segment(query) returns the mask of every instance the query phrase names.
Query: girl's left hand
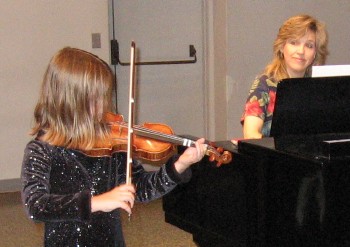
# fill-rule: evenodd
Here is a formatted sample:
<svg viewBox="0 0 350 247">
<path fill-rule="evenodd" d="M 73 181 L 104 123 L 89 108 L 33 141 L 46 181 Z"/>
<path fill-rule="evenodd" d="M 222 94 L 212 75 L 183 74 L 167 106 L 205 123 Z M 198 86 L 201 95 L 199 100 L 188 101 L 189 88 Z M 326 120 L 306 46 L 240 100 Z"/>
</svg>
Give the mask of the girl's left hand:
<svg viewBox="0 0 350 247">
<path fill-rule="evenodd" d="M 205 140 L 203 137 L 195 142 L 195 147 L 188 147 L 175 163 L 175 167 L 177 171 L 177 172 L 181 173 L 186 170 L 189 166 L 200 161 L 204 156 L 207 150 L 207 144 L 204 144 Z"/>
</svg>

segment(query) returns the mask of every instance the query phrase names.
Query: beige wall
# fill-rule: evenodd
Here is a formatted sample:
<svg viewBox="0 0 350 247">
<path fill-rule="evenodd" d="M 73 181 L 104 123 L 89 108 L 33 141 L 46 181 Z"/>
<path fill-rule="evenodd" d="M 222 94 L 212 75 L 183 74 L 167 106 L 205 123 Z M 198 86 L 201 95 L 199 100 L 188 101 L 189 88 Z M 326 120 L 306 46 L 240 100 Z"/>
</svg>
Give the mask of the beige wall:
<svg viewBox="0 0 350 247">
<path fill-rule="evenodd" d="M 28 134 L 31 124 L 34 106 L 37 99 L 39 85 L 46 66 L 53 53 L 65 46 L 78 47 L 92 52 L 104 59 L 109 61 L 108 20 L 108 0 L 67 0 L 61 1 L 51 0 L 0 0 L 0 82 L 1 88 L 0 95 L 0 124 L 1 132 L 0 139 L 1 143 L 0 156 L 0 179 L 19 178 L 24 147 L 30 138 Z M 91 33 L 101 33 L 102 49 L 92 49 L 91 38 Z"/>
<path fill-rule="evenodd" d="M 205 57 L 203 50 L 204 28 L 203 19 L 205 19 L 202 0 L 179 0 L 175 1 L 153 0 L 148 1 L 132 0 L 115 0 L 115 29 L 116 37 L 119 43 L 121 61 L 128 61 L 130 50 L 130 41 L 135 40 L 137 48 L 137 60 L 142 62 L 155 61 L 192 60 L 189 56 L 189 45 L 194 45 L 197 52 L 197 62 L 186 64 L 146 65 L 137 66 L 136 115 L 136 123 L 142 124 L 146 122 L 159 122 L 167 124 L 173 129 L 176 134 L 190 134 L 196 136 L 205 136 L 206 122 L 205 114 L 207 110 L 205 99 L 204 63 Z M 117 66 L 118 90 L 118 109 L 125 117 L 128 110 L 129 66 Z"/>
<path fill-rule="evenodd" d="M 152 24 L 154 28 L 145 33 L 138 29 L 120 34 L 127 41 L 134 37 L 143 39 L 138 45 L 147 44 L 141 52 L 145 59 L 172 58 L 187 58 L 187 48 L 194 37 L 199 63 L 192 66 L 142 67 L 139 71 L 140 81 L 150 83 L 141 87 L 143 111 L 140 115 L 141 121 L 164 119 L 182 134 L 200 134 L 212 140 L 241 137 L 241 129 L 239 120 L 248 91 L 253 79 L 271 58 L 273 40 L 281 23 L 290 16 L 299 13 L 309 13 L 326 22 L 330 36 L 330 56 L 327 64 L 350 64 L 350 29 L 348 25 L 348 15 L 350 11 L 350 2 L 346 0 L 329 1 L 325 0 L 296 0 L 292 1 L 282 0 L 197 0 L 195 1 L 181 1 L 182 4 L 189 4 L 188 8 L 179 10 L 180 24 L 173 23 L 175 28 L 166 28 L 168 18 L 177 16 L 164 14 L 156 17 Z M 0 152 L 0 180 L 19 177 L 24 146 L 30 138 L 27 134 L 31 125 L 33 108 L 38 95 L 38 87 L 47 62 L 54 52 L 64 46 L 69 45 L 88 50 L 109 61 L 108 21 L 108 0 L 30 0 L 0 0 L 0 83 L 1 87 L 0 108 L 1 147 Z M 126 5 L 143 4 L 140 19 L 150 17 L 160 0 L 139 0 L 115 0 Z M 118 67 L 119 87 L 121 95 L 127 88 L 127 67 Z M 102 33 L 102 49 L 91 49 L 91 33 Z M 182 29 L 176 25 L 188 26 L 182 43 L 173 40 Z M 123 42 L 122 55 L 123 61 L 128 59 L 128 43 Z M 150 52 L 154 41 L 159 53 Z M 127 7 L 119 11 L 128 11 L 127 18 L 134 12 Z M 189 102 L 196 102 L 194 109 L 187 109 Z M 190 113 L 183 115 L 177 112 L 179 108 Z M 175 7 L 174 1 L 168 0 L 172 11 Z M 131 23 L 125 20 L 126 30 L 131 28 Z M 160 110 L 153 111 L 153 104 L 157 104 Z M 190 90 L 193 86 L 198 89 L 194 92 Z M 170 89 L 176 96 L 168 94 Z M 168 1 L 161 0 L 163 5 Z M 122 102 L 120 107 L 125 110 Z M 149 32 L 154 29 L 159 32 Z M 198 30 L 193 34 L 191 30 Z M 123 103 L 128 102 L 120 98 Z M 155 90 L 159 96 L 154 95 Z"/>
</svg>

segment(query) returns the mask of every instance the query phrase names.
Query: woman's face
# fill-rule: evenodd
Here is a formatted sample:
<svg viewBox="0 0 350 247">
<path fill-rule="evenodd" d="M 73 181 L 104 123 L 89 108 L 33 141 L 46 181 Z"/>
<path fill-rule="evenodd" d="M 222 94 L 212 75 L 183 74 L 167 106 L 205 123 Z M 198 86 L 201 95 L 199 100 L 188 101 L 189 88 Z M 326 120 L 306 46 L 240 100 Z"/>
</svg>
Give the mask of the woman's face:
<svg viewBox="0 0 350 247">
<path fill-rule="evenodd" d="M 314 32 L 308 31 L 304 36 L 298 39 L 288 39 L 285 44 L 283 48 L 283 53 L 286 67 L 288 73 L 291 78 L 304 77 L 306 70 L 313 62 L 315 58 L 316 52 L 316 36 Z"/>
</svg>

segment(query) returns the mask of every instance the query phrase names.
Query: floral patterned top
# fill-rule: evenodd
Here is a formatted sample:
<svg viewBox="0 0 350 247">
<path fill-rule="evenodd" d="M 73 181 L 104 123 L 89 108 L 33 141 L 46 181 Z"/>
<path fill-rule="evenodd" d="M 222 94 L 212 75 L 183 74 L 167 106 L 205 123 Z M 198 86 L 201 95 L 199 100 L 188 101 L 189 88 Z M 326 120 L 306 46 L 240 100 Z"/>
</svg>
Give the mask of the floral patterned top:
<svg viewBox="0 0 350 247">
<path fill-rule="evenodd" d="M 273 78 L 269 78 L 265 75 L 256 78 L 253 83 L 248 96 L 243 114 L 241 118 L 241 124 L 243 125 L 246 116 L 255 116 L 261 118 L 264 122 L 262 129 L 262 136 L 266 137 L 270 136 L 272 117 L 274 109 L 276 96 L 277 84 Z"/>
</svg>

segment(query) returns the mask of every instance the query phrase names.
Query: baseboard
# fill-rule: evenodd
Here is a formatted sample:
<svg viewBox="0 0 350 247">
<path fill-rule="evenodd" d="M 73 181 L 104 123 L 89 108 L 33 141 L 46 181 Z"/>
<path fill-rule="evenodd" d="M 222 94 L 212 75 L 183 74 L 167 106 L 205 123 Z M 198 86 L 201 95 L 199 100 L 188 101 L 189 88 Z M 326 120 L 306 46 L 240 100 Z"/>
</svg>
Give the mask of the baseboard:
<svg viewBox="0 0 350 247">
<path fill-rule="evenodd" d="M 10 179 L 0 180 L 0 193 L 9 192 L 13 192 L 20 191 L 21 189 L 21 183 L 20 178 L 16 178 L 14 179 Z"/>
</svg>

